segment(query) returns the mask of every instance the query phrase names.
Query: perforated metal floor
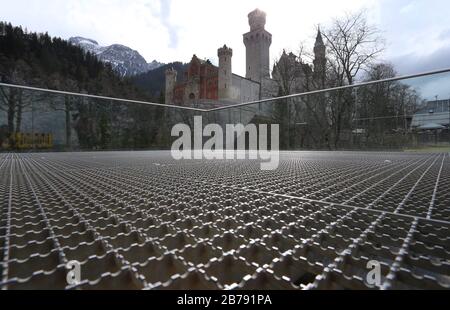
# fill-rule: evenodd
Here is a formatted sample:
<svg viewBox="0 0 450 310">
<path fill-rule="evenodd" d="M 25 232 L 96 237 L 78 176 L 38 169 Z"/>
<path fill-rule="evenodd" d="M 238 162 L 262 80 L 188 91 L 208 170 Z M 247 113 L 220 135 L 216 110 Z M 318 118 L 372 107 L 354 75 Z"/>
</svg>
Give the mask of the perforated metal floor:
<svg viewBox="0 0 450 310">
<path fill-rule="evenodd" d="M 0 154 L 0 262 L 0 288 L 5 289 L 365 289 L 372 288 L 366 281 L 368 261 L 380 261 L 382 289 L 450 289 L 450 154 L 303 152 L 282 153 L 279 170 L 262 172 L 258 161 L 174 161 L 168 152 L 108 152 L 100 153 Z M 67 285 L 67 262 L 73 260 L 81 262 L 81 284 Z"/>
</svg>

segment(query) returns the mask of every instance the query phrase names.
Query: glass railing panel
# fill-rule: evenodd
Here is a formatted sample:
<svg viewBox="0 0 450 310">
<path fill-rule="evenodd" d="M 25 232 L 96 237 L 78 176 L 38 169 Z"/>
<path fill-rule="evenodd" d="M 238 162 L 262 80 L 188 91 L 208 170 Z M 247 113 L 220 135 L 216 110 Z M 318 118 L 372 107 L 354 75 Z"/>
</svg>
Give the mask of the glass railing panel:
<svg viewBox="0 0 450 310">
<path fill-rule="evenodd" d="M 229 115 L 233 115 L 232 122 L 280 124 L 280 148 L 284 150 L 300 150 L 304 149 L 321 150 L 398 150 L 428 146 L 449 146 L 450 100 L 450 72 L 403 79 L 393 81 L 379 82 L 322 91 L 314 91 L 285 98 L 277 98 L 259 103 L 228 108 Z"/>
<path fill-rule="evenodd" d="M 394 150 L 427 146 L 444 146 L 449 144 L 450 100 L 450 72 L 390 81 L 372 82 L 344 88 L 310 92 L 248 104 L 232 105 L 216 109 L 203 104 L 200 109 L 194 107 L 163 106 L 109 98 L 101 98 L 84 94 L 60 93 L 4 85 L 0 87 L 0 134 L 2 151 L 55 150 L 59 151 L 82 150 L 125 150 L 170 149 L 177 137 L 172 137 L 171 132 L 175 124 L 185 124 L 194 130 L 194 116 L 202 116 L 202 128 L 210 124 L 218 124 L 224 128 L 229 124 L 279 125 L 279 147 L 283 150 L 336 150 L 355 149 Z"/>
</svg>

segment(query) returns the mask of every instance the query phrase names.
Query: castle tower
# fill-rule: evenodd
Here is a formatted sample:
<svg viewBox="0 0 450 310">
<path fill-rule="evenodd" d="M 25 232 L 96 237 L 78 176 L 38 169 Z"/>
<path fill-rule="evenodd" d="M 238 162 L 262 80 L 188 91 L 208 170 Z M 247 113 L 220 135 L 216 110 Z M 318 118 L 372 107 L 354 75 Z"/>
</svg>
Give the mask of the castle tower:
<svg viewBox="0 0 450 310">
<path fill-rule="evenodd" d="M 231 99 L 232 95 L 231 89 L 232 85 L 232 59 L 233 53 L 232 49 L 224 45 L 222 48 L 218 49 L 219 65 L 218 88 L 218 96 L 219 100 L 227 99 Z"/>
<path fill-rule="evenodd" d="M 266 13 L 258 9 L 257 9 L 248 14 L 250 28 L 250 32 L 244 34 L 244 43 L 246 47 L 246 78 L 247 78 L 260 83 L 265 79 L 270 78 L 270 48 L 272 41 L 272 35 L 265 30 L 266 18 Z"/>
<path fill-rule="evenodd" d="M 1 22 L 0 23 L 0 36 L 6 36 L 6 27 L 5 23 Z"/>
<path fill-rule="evenodd" d="M 166 80 L 165 87 L 165 104 L 173 104 L 174 93 L 174 89 L 176 84 L 177 76 L 177 71 L 172 68 L 165 70 L 165 76 Z"/>
<path fill-rule="evenodd" d="M 315 57 L 313 62 L 314 68 L 314 79 L 319 83 L 320 87 L 324 88 L 325 87 L 326 61 L 326 48 L 324 43 L 323 40 L 321 32 L 319 27 L 318 31 L 314 48 L 314 53 Z"/>
</svg>

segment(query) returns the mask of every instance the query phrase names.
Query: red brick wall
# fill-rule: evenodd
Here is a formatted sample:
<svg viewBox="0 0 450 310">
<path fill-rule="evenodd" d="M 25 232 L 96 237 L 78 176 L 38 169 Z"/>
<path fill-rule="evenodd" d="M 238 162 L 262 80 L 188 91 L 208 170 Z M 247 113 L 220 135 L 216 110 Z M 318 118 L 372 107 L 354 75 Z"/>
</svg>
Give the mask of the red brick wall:
<svg viewBox="0 0 450 310">
<path fill-rule="evenodd" d="M 185 73 L 185 79 L 199 78 L 200 88 L 200 98 L 196 99 L 201 99 L 218 100 L 218 68 L 208 63 L 201 63 L 195 56 L 191 61 L 187 70 Z M 186 83 L 184 82 L 176 85 L 174 91 L 174 100 L 176 104 L 182 104 L 183 102 Z"/>
</svg>

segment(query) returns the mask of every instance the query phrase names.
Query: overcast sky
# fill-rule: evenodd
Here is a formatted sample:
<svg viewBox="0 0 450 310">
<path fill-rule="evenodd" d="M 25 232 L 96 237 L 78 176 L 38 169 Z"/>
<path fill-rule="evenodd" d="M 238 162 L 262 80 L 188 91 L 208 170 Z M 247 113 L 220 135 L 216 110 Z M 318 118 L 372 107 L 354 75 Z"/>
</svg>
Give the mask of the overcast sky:
<svg viewBox="0 0 450 310">
<path fill-rule="evenodd" d="M 72 36 L 81 36 L 97 40 L 102 45 L 120 43 L 139 51 L 149 62 L 155 59 L 161 62 L 183 61 L 188 62 L 194 53 L 201 58 L 209 58 L 215 63 L 217 59 L 217 48 L 226 44 L 234 49 L 233 71 L 238 74 L 245 75 L 245 51 L 241 36 L 249 30 L 247 14 L 257 7 L 267 12 L 267 22 L 266 29 L 274 35 L 271 56 L 272 60 L 279 56 L 283 48 L 296 52 L 301 42 L 311 47 L 314 41 L 316 25 L 326 27 L 334 17 L 363 8 L 367 9 L 369 20 L 381 30 L 386 40 L 386 50 L 382 59 L 392 62 L 400 74 L 404 74 L 450 67 L 450 0 L 442 0 L 292 0 L 115 0 L 0 0 L 0 19 L 17 25 L 21 25 L 31 31 L 44 32 L 67 39 Z M 450 94 L 447 88 L 439 92 Z"/>
</svg>

